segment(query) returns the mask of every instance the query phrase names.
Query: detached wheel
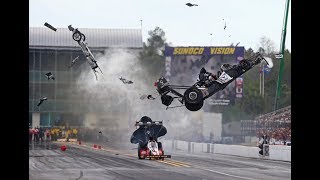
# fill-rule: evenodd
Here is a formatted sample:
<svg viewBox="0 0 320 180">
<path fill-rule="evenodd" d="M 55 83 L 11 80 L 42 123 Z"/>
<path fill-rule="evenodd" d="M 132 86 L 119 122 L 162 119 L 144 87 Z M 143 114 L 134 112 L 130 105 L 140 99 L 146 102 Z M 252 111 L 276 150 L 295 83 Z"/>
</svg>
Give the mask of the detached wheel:
<svg viewBox="0 0 320 180">
<path fill-rule="evenodd" d="M 187 109 L 191 111 L 196 111 L 200 109 L 203 105 L 203 95 L 201 91 L 197 88 L 193 86 L 185 91 L 184 96 L 185 104 Z"/>
<path fill-rule="evenodd" d="M 141 149 L 140 145 L 138 145 L 138 159 L 145 159 L 141 157 L 140 151 Z"/>
</svg>

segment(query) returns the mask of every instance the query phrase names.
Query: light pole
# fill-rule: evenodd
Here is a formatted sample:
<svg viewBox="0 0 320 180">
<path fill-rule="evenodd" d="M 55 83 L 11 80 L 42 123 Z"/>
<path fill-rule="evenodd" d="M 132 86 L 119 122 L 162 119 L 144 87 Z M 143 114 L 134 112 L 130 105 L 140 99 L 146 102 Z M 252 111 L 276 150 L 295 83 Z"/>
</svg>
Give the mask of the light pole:
<svg viewBox="0 0 320 180">
<path fill-rule="evenodd" d="M 281 91 L 281 84 L 282 78 L 284 67 L 284 53 L 285 47 L 286 31 L 287 21 L 289 8 L 289 4 L 290 0 L 287 0 L 286 3 L 285 10 L 284 25 L 282 33 L 282 42 L 280 47 L 282 58 L 281 56 L 280 63 L 279 73 L 278 77 L 277 88 L 276 94 L 274 107 L 274 111 L 278 109 L 278 104 L 280 99 Z"/>
</svg>

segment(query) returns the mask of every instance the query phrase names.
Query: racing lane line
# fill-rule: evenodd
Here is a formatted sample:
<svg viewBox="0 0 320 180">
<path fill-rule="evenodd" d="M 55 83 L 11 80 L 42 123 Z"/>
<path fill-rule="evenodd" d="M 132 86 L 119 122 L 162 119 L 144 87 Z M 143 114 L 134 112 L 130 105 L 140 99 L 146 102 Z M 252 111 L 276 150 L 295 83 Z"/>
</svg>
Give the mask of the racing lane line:
<svg viewBox="0 0 320 180">
<path fill-rule="evenodd" d="M 206 170 L 212 172 L 223 175 L 237 178 L 241 179 L 254 180 L 259 180 L 257 179 L 246 177 L 238 176 L 234 175 L 221 172 L 212 170 L 210 169 L 203 169 L 201 170 Z M 200 167 L 199 169 L 201 169 Z"/>
<path fill-rule="evenodd" d="M 168 159 L 167 161 L 175 162 L 175 163 L 179 164 L 180 163 L 181 164 L 188 165 L 192 166 L 188 163 L 182 162 L 181 161 L 171 160 Z"/>
<path fill-rule="evenodd" d="M 176 164 L 172 164 L 168 162 L 162 161 L 158 161 L 172 166 L 181 167 L 181 166 Z"/>
<path fill-rule="evenodd" d="M 186 164 L 181 162 L 170 160 L 166 160 L 168 161 L 158 161 L 161 162 L 166 162 L 178 165 L 186 167 L 192 167 L 188 165 L 190 164 Z"/>
<path fill-rule="evenodd" d="M 192 167 L 185 164 L 177 162 L 171 161 L 167 161 L 169 160 L 165 161 L 156 161 L 159 162 L 172 165 L 182 167 L 180 166 L 188 167 Z"/>
</svg>

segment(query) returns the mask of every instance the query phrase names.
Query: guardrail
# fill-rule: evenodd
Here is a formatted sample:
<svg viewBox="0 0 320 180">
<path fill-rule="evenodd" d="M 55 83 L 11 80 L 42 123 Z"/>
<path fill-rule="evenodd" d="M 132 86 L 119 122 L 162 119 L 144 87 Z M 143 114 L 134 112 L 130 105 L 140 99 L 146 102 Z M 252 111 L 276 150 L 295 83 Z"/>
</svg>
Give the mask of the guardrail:
<svg viewBox="0 0 320 180">
<path fill-rule="evenodd" d="M 191 153 L 201 153 L 222 154 L 240 156 L 244 157 L 257 158 L 262 158 L 259 154 L 260 149 L 258 147 L 254 147 L 237 145 L 214 144 L 208 143 L 200 143 L 183 141 L 175 140 L 163 140 L 162 143 L 164 148 L 173 152 L 180 151 Z M 262 156 L 266 159 L 276 160 L 287 161 L 291 162 L 291 146 L 277 145 L 270 145 L 268 146 L 264 146 L 264 154 L 267 156 Z"/>
</svg>

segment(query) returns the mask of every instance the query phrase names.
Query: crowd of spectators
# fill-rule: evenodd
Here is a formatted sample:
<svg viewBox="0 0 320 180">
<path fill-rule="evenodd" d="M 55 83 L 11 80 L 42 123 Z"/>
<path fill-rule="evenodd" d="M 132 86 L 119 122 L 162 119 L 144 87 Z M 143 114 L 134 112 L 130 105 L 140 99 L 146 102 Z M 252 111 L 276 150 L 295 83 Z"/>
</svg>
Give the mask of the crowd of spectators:
<svg viewBox="0 0 320 180">
<path fill-rule="evenodd" d="M 53 127 L 49 128 L 41 127 L 29 127 L 29 142 L 36 141 L 34 142 L 45 141 L 56 141 L 59 139 L 77 139 L 77 141 L 88 141 L 92 142 L 107 141 L 107 139 L 105 135 L 100 131 L 96 128 L 78 127 L 71 128 L 71 127 L 67 128 L 63 127 Z"/>
<path fill-rule="evenodd" d="M 287 142 L 291 142 L 291 106 L 286 107 L 273 112 L 258 116 L 256 119 L 257 122 L 256 127 L 257 137 L 262 137 L 260 136 L 267 135 L 270 139 L 270 144 L 286 144 Z"/>
</svg>

